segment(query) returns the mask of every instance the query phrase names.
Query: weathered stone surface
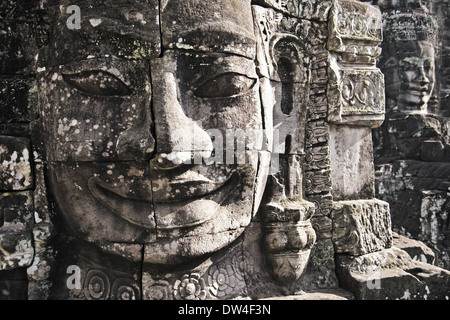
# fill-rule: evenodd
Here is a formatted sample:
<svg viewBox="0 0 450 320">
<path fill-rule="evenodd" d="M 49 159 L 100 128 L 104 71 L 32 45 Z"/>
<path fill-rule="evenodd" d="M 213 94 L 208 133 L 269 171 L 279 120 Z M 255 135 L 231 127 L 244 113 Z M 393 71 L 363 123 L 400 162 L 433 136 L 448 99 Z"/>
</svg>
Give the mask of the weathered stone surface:
<svg viewBox="0 0 450 320">
<path fill-rule="evenodd" d="M 0 300 L 28 300 L 27 289 L 28 285 L 26 276 L 26 272 L 25 268 L 19 268 L 21 269 L 8 270 L 0 272 Z"/>
<path fill-rule="evenodd" d="M 47 41 L 47 26 L 41 21 L 26 21 L 28 22 L 14 20 L 10 21 L 6 20 L 0 20 L 0 74 L 35 74 L 36 61 L 35 57 L 38 55 L 39 49 L 45 45 Z"/>
<path fill-rule="evenodd" d="M 31 164 L 32 158 L 29 139 L 5 136 L 0 136 L 0 190 L 7 191 L 28 190 L 33 188 L 33 180 Z"/>
<path fill-rule="evenodd" d="M 380 70 L 375 67 L 375 62 L 381 51 L 378 46 L 382 40 L 382 23 L 381 14 L 379 10 L 371 6 L 353 1 L 340 0 L 335 2 L 331 11 L 329 27 L 330 32 L 327 46 L 330 51 L 328 71 L 330 79 L 327 92 L 329 103 L 328 120 L 333 123 L 377 127 L 384 121 L 384 79 Z"/>
<path fill-rule="evenodd" d="M 448 235 L 448 207 L 449 167 L 448 163 L 410 161 L 396 161 L 389 165 L 378 166 L 376 177 L 376 188 L 378 197 L 390 203 L 393 228 L 399 232 L 409 234 L 412 238 L 423 241 L 437 251 L 435 264 L 448 269 L 449 264 Z M 408 203 L 407 207 L 403 203 Z"/>
<path fill-rule="evenodd" d="M 33 211 L 33 204 L 31 192 L 13 192 L 0 194 L 0 270 L 9 270 L 17 268 L 29 266 L 33 259 L 34 251 L 32 241 Z"/>
<path fill-rule="evenodd" d="M 372 147 L 372 137 L 370 128 L 364 127 L 358 127 L 335 125 L 330 126 L 330 143 L 329 143 L 331 163 L 331 178 L 333 199 L 336 201 L 358 199 L 370 199 L 374 198 L 374 172 Z"/>
<path fill-rule="evenodd" d="M 28 142 L 29 186 L 19 180 L 18 189 L 27 188 L 27 203 L 19 202 L 21 192 L 5 190 L 1 208 L 11 208 L 10 214 L 26 212 L 29 220 L 0 226 L 0 247 L 18 257 L 0 276 L 0 288 L 4 297 L 23 296 L 28 285 L 28 299 L 186 299 L 255 299 L 283 296 L 290 299 L 329 299 L 353 298 L 339 287 L 351 282 L 357 298 L 366 297 L 353 264 L 336 264 L 343 255 L 385 251 L 391 242 L 388 204 L 374 199 L 373 164 L 370 128 L 379 125 L 384 115 L 383 78 L 375 63 L 382 38 L 380 10 L 359 1 L 273 0 L 145 1 L 141 0 L 91 1 L 48 0 L 44 1 L 4 1 L 0 6 L 0 72 L 2 76 L 0 131 L 8 140 L 4 164 Z M 431 179 L 421 175 L 419 185 L 434 185 L 416 201 L 426 212 L 418 224 L 445 242 L 438 229 L 445 224 L 446 203 L 447 181 L 439 180 L 437 170 Z M 428 120 L 430 135 L 416 141 L 420 159 L 448 159 L 445 119 Z M 438 276 L 417 275 L 402 255 L 389 265 L 400 282 L 422 288 L 415 279 L 441 280 Z M 431 110 L 437 110 L 436 94 L 427 101 Z M 13 244 L 27 236 L 27 250 Z M 416 61 L 420 66 L 429 52 L 426 47 Z M 361 266 L 377 264 L 353 257 Z M 14 182 L 0 176 L 0 185 Z M 404 175 L 402 183 L 407 186 L 409 176 Z M 348 273 L 348 281 L 336 277 Z M 438 272 L 424 265 L 427 272 Z M 291 296 L 303 290 L 307 294 Z"/>
<path fill-rule="evenodd" d="M 97 59 L 92 59 L 74 62 L 66 64 L 60 68 L 48 68 L 42 72 L 42 78 L 39 86 L 40 90 L 49 90 L 47 95 L 41 95 L 41 117 L 44 121 L 42 127 L 44 135 L 46 161 L 77 161 L 86 162 L 90 161 L 127 160 L 146 160 L 154 150 L 154 140 L 150 133 L 152 123 L 149 106 L 151 93 L 150 78 L 148 71 L 148 62 L 140 60 L 123 60 L 103 58 Z"/>
<path fill-rule="evenodd" d="M 193 0 L 183 1 L 163 1 L 161 7 L 161 22 L 163 48 L 175 48 L 199 51 L 222 52 L 237 54 L 250 58 L 254 58 L 256 42 L 254 37 L 252 13 L 250 0 L 246 0 L 242 1 L 234 0 L 223 2 L 212 1 L 205 6 Z"/>
<path fill-rule="evenodd" d="M 90 0 L 80 1 L 75 4 L 71 1 L 62 1 L 50 2 L 49 6 L 50 27 L 52 31 L 52 40 L 49 46 L 49 54 L 40 57 L 45 67 L 54 66 L 91 58 L 101 58 L 113 56 L 130 59 L 138 59 L 154 57 L 160 54 L 161 46 L 159 24 L 159 6 L 157 1 L 126 0 L 97 2 Z M 79 19 L 79 26 L 76 22 L 75 19 Z M 77 8 L 71 7 L 76 4 Z"/>
<path fill-rule="evenodd" d="M 423 242 L 412 239 L 393 232 L 393 246 L 397 248 L 401 249 L 407 252 L 411 257 L 414 260 L 430 264 L 434 264 L 435 260 L 435 254 L 432 249 L 426 246 Z"/>
<path fill-rule="evenodd" d="M 36 15 L 41 15 L 44 13 L 43 9 L 44 3 L 40 0 L 18 1 L 10 0 L 12 1 L 3 1 L 0 5 L 0 18 L 7 20 L 27 20 L 32 19 L 36 17 Z"/>
<path fill-rule="evenodd" d="M 449 153 L 450 147 L 443 133 L 442 118 L 437 115 L 427 114 L 411 114 L 399 113 L 390 115 L 381 128 L 374 132 L 374 146 L 375 154 L 381 157 L 393 159 L 400 159 L 421 160 L 433 162 L 448 162 L 450 154 Z M 426 141 L 434 141 L 432 146 L 427 145 Z"/>
<path fill-rule="evenodd" d="M 447 113 L 446 109 L 447 75 L 447 50 L 448 26 L 445 22 L 448 17 L 448 4 L 443 1 L 371 1 L 380 6 L 383 13 L 384 34 L 383 51 L 379 64 L 380 68 L 385 74 L 386 81 L 387 113 L 385 124 L 374 132 L 374 147 L 377 162 L 383 165 L 376 183 L 377 197 L 390 202 L 393 225 L 396 230 L 423 241 L 436 251 L 436 264 L 448 268 L 449 247 L 445 244 L 448 232 L 446 227 L 448 194 L 447 180 L 447 165 L 450 158 L 450 148 L 446 133 Z"/>
<path fill-rule="evenodd" d="M 331 217 L 333 221 L 333 234 L 332 238 L 336 253 L 347 253 L 356 256 L 378 251 L 392 246 L 392 236 L 390 216 L 388 203 L 376 199 L 372 200 L 363 200 L 345 201 L 335 202 Z"/>
<path fill-rule="evenodd" d="M 416 12 L 392 10 L 384 12 L 384 30 L 385 34 L 383 46 L 383 55 L 380 61 L 380 67 L 386 76 L 386 85 L 387 107 L 389 111 L 414 112 L 427 112 L 428 105 L 435 85 L 435 53 L 436 29 L 432 16 L 424 12 Z"/>
<path fill-rule="evenodd" d="M 413 260 L 406 252 L 397 248 L 392 248 L 356 257 L 343 255 L 337 255 L 337 273 L 341 286 L 348 289 L 354 294 L 356 299 L 375 300 L 397 299 L 412 300 L 444 300 L 448 298 L 450 292 L 449 288 L 450 272 L 432 265 Z"/>
<path fill-rule="evenodd" d="M 0 122 L 5 123 L 23 123 L 31 121 L 38 118 L 38 89 L 36 79 L 33 77 L 8 77 L 10 76 L 0 79 L 0 107 L 2 111 L 0 118 Z"/>
<path fill-rule="evenodd" d="M 270 6 L 287 14 L 299 18 L 313 19 L 316 20 L 327 21 L 328 14 L 332 6 L 332 1 L 306 0 L 290 0 L 286 1 L 270 0 L 255 0 L 254 3 L 259 5 L 266 6 Z"/>
<path fill-rule="evenodd" d="M 357 62 L 374 63 L 376 57 L 380 54 L 381 50 L 375 45 L 380 43 L 383 39 L 382 28 L 382 19 L 381 14 L 378 8 L 365 4 L 351 0 L 339 0 L 334 3 L 331 11 L 330 20 L 330 33 L 328 41 L 328 50 L 336 52 L 347 53 L 348 55 L 346 60 L 350 62 Z"/>
<path fill-rule="evenodd" d="M 339 67 L 335 59 L 331 59 L 329 72 L 331 80 L 329 84 L 329 88 L 328 97 L 330 101 L 329 120 L 335 123 L 347 123 L 355 125 L 361 125 L 368 124 L 375 127 L 380 125 L 384 119 L 385 108 L 384 103 L 384 77 L 380 70 L 376 69 L 372 70 L 356 69 L 343 68 Z"/>
</svg>

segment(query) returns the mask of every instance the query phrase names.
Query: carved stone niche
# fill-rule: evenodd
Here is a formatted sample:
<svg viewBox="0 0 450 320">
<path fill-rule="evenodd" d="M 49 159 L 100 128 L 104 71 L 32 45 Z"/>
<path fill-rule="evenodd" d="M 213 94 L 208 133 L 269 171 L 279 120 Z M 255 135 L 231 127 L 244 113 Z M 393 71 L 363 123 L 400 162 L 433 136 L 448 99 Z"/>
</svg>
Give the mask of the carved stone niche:
<svg viewBox="0 0 450 320">
<path fill-rule="evenodd" d="M 283 14 L 285 7 L 278 3 L 269 2 L 265 5 L 271 5 L 275 9 L 253 6 L 256 25 L 260 39 L 257 51 L 258 70 L 263 77 L 261 81 L 266 84 L 261 90 L 271 90 L 273 94 L 265 109 L 273 124 L 273 135 L 269 139 L 272 152 L 272 169 L 265 195 L 265 202 L 260 210 L 263 221 L 263 246 L 271 273 L 280 284 L 290 289 L 306 270 L 311 250 L 316 240 L 316 235 L 310 221 L 315 211 L 314 204 L 303 199 L 303 174 L 305 159 L 306 109 L 309 99 L 310 69 L 310 54 L 306 48 L 306 42 L 298 32 L 289 31 L 285 28 L 287 17 Z M 297 19 L 297 24 L 301 26 L 301 19 Z"/>
</svg>

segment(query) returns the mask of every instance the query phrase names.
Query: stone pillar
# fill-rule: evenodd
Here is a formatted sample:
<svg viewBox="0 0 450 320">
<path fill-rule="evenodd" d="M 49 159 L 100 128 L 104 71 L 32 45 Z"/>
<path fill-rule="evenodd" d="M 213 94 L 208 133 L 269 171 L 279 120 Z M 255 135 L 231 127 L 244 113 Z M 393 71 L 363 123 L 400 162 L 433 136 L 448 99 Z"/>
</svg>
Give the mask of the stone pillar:
<svg viewBox="0 0 450 320">
<path fill-rule="evenodd" d="M 333 209 L 333 237 L 336 253 L 364 254 L 390 247 L 392 240 L 388 203 L 374 199 L 374 172 L 371 129 L 380 125 L 384 119 L 384 76 L 375 64 L 381 49 L 377 46 L 382 42 L 382 21 L 380 11 L 371 6 L 353 1 L 337 1 L 332 9 L 329 27 L 330 32 L 328 44 L 330 81 L 328 85 L 328 95 L 329 111 L 328 115 L 330 140 L 332 194 L 334 202 Z"/>
</svg>

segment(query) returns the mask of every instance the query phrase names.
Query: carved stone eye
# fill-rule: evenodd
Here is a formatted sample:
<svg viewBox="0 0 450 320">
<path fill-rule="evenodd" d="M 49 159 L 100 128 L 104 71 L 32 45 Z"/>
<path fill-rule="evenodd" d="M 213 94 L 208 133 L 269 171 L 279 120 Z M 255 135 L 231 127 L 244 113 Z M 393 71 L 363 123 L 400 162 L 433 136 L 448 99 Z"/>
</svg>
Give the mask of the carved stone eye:
<svg viewBox="0 0 450 320">
<path fill-rule="evenodd" d="M 72 74 L 64 74 L 63 77 L 65 81 L 77 89 L 83 92 L 94 95 L 107 96 L 122 96 L 131 94 L 131 89 L 122 81 L 111 73 L 102 71 L 85 71 L 80 73 Z"/>
<path fill-rule="evenodd" d="M 230 72 L 232 73 L 227 73 L 217 76 L 202 84 L 196 89 L 194 93 L 197 97 L 204 98 L 219 98 L 230 97 L 238 95 L 246 92 L 252 88 L 256 82 L 256 80 L 241 74 Z"/>
</svg>

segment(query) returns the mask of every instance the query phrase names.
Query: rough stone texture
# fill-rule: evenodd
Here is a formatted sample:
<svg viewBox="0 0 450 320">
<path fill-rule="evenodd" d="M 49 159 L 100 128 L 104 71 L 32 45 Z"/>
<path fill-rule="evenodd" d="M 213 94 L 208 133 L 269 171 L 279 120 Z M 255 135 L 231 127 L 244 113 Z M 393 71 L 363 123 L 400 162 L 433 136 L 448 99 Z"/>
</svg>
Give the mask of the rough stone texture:
<svg viewBox="0 0 450 320">
<path fill-rule="evenodd" d="M 382 40 L 382 16 L 378 8 L 353 0 L 259 0 L 159 1 L 129 0 L 111 1 L 3 1 L 0 5 L 0 160 L 0 250 L 0 299 L 218 300 L 223 299 L 359 299 L 371 296 L 359 293 L 361 284 L 340 276 L 354 272 L 353 265 L 342 264 L 343 252 L 359 255 L 388 248 L 392 242 L 388 206 L 374 197 L 374 173 L 370 130 L 383 122 L 385 109 L 382 73 L 375 64 Z M 427 117 L 418 140 L 420 160 L 446 159 L 449 127 L 438 118 Z M 446 182 L 421 196 L 422 230 L 432 230 L 430 241 L 446 242 L 441 236 Z M 404 255 L 399 253 L 397 279 L 404 285 L 420 286 L 401 272 L 412 267 Z M 404 244 L 411 254 L 430 255 L 426 249 L 412 244 Z M 437 93 L 430 94 L 429 109 L 438 110 Z M 433 299 L 440 285 L 426 280 Z M 422 264 L 424 270 L 445 274 L 441 269 Z M 348 238 L 357 233 L 359 240 L 350 246 Z M 443 76 L 434 82 L 439 89 Z M 387 287 L 385 295 L 396 297 Z M 341 287 L 353 282 L 348 291 Z M 359 262 L 366 255 L 353 257 Z"/>
<path fill-rule="evenodd" d="M 384 31 L 383 52 L 378 64 L 386 77 L 386 122 L 373 132 L 375 161 L 377 165 L 375 185 L 377 197 L 390 203 L 393 228 L 400 233 L 421 241 L 434 250 L 436 257 L 435 263 L 440 267 L 449 268 L 448 228 L 448 164 L 450 160 L 450 147 L 448 137 L 448 32 L 449 5 L 448 1 L 370 1 L 370 3 L 379 6 L 383 14 L 383 27 Z"/>
<path fill-rule="evenodd" d="M 0 194 L 0 270 L 11 270 L 22 267 L 27 267 L 32 263 L 34 251 L 32 241 L 33 213 L 33 207 L 32 192 L 28 191 L 5 193 Z"/>
<path fill-rule="evenodd" d="M 406 252 L 400 249 L 393 247 L 393 248 L 355 257 L 356 256 L 338 255 L 336 261 L 337 265 L 336 269 L 341 286 L 354 294 L 356 299 L 373 300 L 392 300 L 396 299 L 407 300 L 444 300 L 448 299 L 450 291 L 449 287 L 450 275 L 450 271 L 424 263 L 413 260 Z"/>
<path fill-rule="evenodd" d="M 371 129 L 366 127 L 360 127 L 338 126 L 332 125 L 330 128 L 330 148 L 331 160 L 332 182 L 332 193 L 334 201 L 365 199 L 371 199 L 375 197 L 374 182 L 374 173 Z"/>
<path fill-rule="evenodd" d="M 436 255 L 431 248 L 427 247 L 422 241 L 418 241 L 399 234 L 393 232 L 393 246 L 397 248 L 401 249 L 405 251 L 410 255 L 413 260 L 415 260 L 433 265 L 435 262 L 435 257 Z"/>
<path fill-rule="evenodd" d="M 29 139 L 23 138 L 4 136 L 0 136 L 0 191 L 10 191 L 29 190 L 33 188 L 33 180 L 31 152 L 30 143 Z"/>
<path fill-rule="evenodd" d="M 407 160 L 379 166 L 376 172 L 376 190 L 378 197 L 390 203 L 393 228 L 398 232 L 425 242 L 428 246 L 436 250 L 436 265 L 449 269 L 449 251 L 448 247 L 449 231 L 448 227 L 449 207 L 448 195 L 450 167 L 446 162 L 427 162 Z M 408 202 L 408 206 L 403 205 Z"/>
<path fill-rule="evenodd" d="M 378 251 L 392 246 L 392 239 L 390 215 L 388 202 L 376 200 L 339 201 L 334 204 L 331 217 L 333 221 L 333 242 L 336 254 L 345 253 L 356 256 Z"/>
</svg>

